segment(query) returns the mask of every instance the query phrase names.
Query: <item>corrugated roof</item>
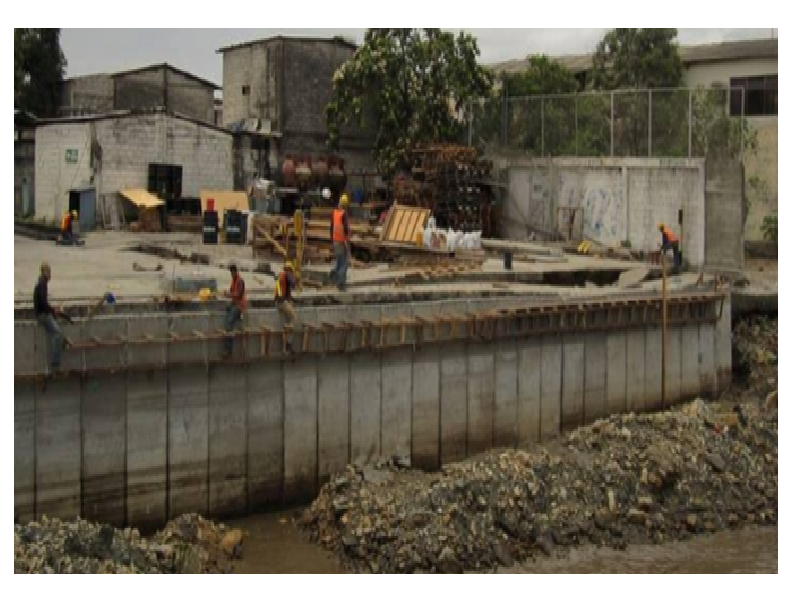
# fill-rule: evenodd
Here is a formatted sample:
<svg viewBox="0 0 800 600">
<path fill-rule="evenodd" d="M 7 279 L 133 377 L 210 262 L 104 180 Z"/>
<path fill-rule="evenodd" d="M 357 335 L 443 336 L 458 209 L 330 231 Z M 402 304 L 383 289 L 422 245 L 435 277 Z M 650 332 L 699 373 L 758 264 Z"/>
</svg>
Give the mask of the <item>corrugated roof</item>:
<svg viewBox="0 0 800 600">
<path fill-rule="evenodd" d="M 151 193 L 143 189 L 131 189 L 129 190 L 121 190 L 119 193 L 134 204 L 137 208 L 141 209 L 156 208 L 163 205 L 164 201 Z"/>
<path fill-rule="evenodd" d="M 778 57 L 778 39 L 761 39 L 759 40 L 745 40 L 693 46 L 679 46 L 678 50 L 684 65 L 735 60 L 741 60 Z M 569 55 L 551 57 L 553 61 L 557 62 L 573 73 L 579 73 L 591 70 L 593 54 Z M 488 67 L 497 73 L 507 73 L 511 74 L 523 72 L 527 69 L 528 59 L 514 59 L 492 65 Z"/>
<path fill-rule="evenodd" d="M 314 37 L 290 36 L 279 35 L 258 39 L 222 47 L 217 50 L 217 53 L 223 53 L 227 51 L 244 47 L 263 43 L 278 40 L 321 42 L 336 43 L 356 49 L 358 48 L 357 44 L 348 41 L 340 37 L 324 38 Z"/>
</svg>

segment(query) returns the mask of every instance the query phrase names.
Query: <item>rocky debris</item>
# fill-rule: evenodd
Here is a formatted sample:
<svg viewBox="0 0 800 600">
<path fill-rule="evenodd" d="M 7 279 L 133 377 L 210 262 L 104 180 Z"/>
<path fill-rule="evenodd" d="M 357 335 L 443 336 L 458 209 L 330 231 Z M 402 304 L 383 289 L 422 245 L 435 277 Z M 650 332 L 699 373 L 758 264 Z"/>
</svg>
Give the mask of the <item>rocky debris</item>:
<svg viewBox="0 0 800 600">
<path fill-rule="evenodd" d="M 424 473 L 389 461 L 363 468 L 350 466 L 322 488 L 318 497 L 298 521 L 312 540 L 335 552 L 345 567 L 357 572 L 445 573 L 484 571 L 540 555 L 562 555 L 573 547 L 586 544 L 623 549 L 629 544 L 660 543 L 694 534 L 756 523 L 777 523 L 778 450 L 777 419 L 768 419 L 756 403 L 742 404 L 735 415 L 719 404 L 709 404 L 699 399 L 690 405 L 657 414 L 641 415 L 626 414 L 594 422 L 547 446 L 531 450 L 494 450 L 465 461 L 443 467 L 439 473 Z"/>
<path fill-rule="evenodd" d="M 237 529 L 230 529 L 194 514 L 187 514 L 167 523 L 165 527 L 149 538 L 142 537 L 137 529 L 127 528 L 120 530 L 110 525 L 92 523 L 84 520 L 64 521 L 44 516 L 26 525 L 15 525 L 14 573 L 185 573 L 190 574 L 231 572 L 231 557 L 241 557 L 243 533 Z"/>
<path fill-rule="evenodd" d="M 778 388 L 778 318 L 758 315 L 739 320 L 734 326 L 732 336 L 732 355 L 735 386 L 733 391 L 734 395 L 747 399 L 762 400 Z M 774 408 L 777 409 L 777 394 Z"/>
</svg>

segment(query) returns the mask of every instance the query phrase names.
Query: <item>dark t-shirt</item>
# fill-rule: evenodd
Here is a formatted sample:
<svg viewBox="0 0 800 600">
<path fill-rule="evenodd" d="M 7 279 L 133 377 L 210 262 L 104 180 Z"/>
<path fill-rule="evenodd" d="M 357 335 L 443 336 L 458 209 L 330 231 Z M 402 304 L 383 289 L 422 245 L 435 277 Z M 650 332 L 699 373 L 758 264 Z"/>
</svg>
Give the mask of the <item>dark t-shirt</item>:
<svg viewBox="0 0 800 600">
<path fill-rule="evenodd" d="M 40 277 L 35 287 L 33 300 L 34 306 L 34 311 L 36 316 L 43 314 L 54 314 L 53 308 L 49 305 L 48 298 L 48 287 L 47 289 L 48 282 L 44 277 Z"/>
</svg>

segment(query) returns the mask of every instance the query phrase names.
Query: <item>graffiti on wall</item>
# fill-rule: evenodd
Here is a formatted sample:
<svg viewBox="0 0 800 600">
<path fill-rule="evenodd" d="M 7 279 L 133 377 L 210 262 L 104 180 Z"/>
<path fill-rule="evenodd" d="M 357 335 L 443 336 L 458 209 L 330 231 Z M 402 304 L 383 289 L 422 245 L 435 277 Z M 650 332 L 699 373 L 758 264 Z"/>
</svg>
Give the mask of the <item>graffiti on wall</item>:
<svg viewBox="0 0 800 600">
<path fill-rule="evenodd" d="M 626 211 L 623 202 L 621 184 L 621 173 L 615 169 L 606 171 L 582 172 L 561 171 L 558 180 L 558 198 L 560 207 L 582 208 L 583 228 L 580 234 L 603 243 L 613 244 L 623 241 L 626 235 L 627 227 Z"/>
</svg>

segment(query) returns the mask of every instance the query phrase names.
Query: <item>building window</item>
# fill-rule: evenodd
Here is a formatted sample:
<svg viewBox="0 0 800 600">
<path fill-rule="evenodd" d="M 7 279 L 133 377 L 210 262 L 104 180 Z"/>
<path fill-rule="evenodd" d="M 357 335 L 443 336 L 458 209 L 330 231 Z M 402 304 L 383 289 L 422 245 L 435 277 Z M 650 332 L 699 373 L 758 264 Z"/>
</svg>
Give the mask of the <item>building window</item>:
<svg viewBox="0 0 800 600">
<path fill-rule="evenodd" d="M 242 94 L 245 95 L 249 95 L 250 93 L 250 86 L 248 85 L 244 85 L 246 86 L 242 86 Z"/>
<path fill-rule="evenodd" d="M 745 116 L 778 116 L 778 75 L 768 76 L 731 78 L 730 83 L 730 116 L 739 116 L 743 111 Z M 744 107 L 741 106 L 744 100 Z"/>
</svg>

